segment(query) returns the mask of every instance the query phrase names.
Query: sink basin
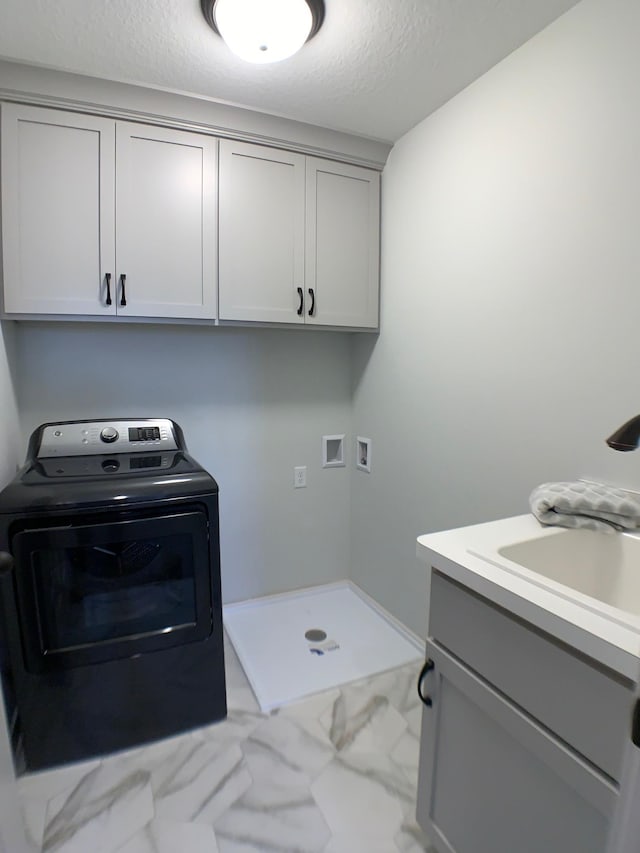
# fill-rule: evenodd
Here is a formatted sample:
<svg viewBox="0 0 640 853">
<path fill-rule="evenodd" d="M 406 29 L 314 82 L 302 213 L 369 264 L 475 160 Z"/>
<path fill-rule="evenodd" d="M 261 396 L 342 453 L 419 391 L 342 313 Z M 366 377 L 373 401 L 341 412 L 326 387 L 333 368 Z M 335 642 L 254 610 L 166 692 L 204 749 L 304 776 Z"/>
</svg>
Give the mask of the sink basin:
<svg viewBox="0 0 640 853">
<path fill-rule="evenodd" d="M 503 545 L 490 554 L 485 551 L 472 551 L 478 556 L 513 573 L 519 574 L 531 581 L 624 624 L 635 623 L 640 615 L 640 537 L 635 534 L 623 533 L 607 534 L 581 529 L 544 531 L 536 537 Z M 632 619 L 624 617 L 628 613 Z"/>
</svg>

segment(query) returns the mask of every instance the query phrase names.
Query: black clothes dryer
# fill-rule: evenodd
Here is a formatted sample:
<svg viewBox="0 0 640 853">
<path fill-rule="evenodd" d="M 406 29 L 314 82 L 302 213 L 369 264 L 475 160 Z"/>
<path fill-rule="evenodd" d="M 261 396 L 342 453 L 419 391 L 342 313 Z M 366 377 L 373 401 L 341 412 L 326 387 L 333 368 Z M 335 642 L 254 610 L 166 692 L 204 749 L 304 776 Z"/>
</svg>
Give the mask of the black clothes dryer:
<svg viewBox="0 0 640 853">
<path fill-rule="evenodd" d="M 0 660 L 7 717 L 11 722 L 17 766 L 33 770 L 108 753 L 217 721 L 226 715 L 219 549 L 218 488 L 215 480 L 188 455 L 180 426 L 168 419 L 118 419 L 44 424 L 32 434 L 25 466 L 0 494 L 0 550 L 13 556 L 13 569 L 0 578 Z"/>
</svg>

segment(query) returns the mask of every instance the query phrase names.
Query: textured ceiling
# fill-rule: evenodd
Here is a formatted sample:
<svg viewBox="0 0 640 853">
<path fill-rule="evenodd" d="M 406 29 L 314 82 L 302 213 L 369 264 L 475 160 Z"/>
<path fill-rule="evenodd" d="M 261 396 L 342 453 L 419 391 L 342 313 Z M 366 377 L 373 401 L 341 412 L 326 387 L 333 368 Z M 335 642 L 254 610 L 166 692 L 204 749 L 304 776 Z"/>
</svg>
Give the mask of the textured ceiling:
<svg viewBox="0 0 640 853">
<path fill-rule="evenodd" d="M 326 17 L 322 29 L 295 57 L 273 65 L 251 66 L 234 57 L 207 24 L 201 13 L 199 0 L 0 0 L 0 53 L 2 57 L 120 81 L 131 82 L 201 95 L 324 126 L 385 140 L 393 141 L 576 3 L 576 0 L 326 0 Z"/>
</svg>

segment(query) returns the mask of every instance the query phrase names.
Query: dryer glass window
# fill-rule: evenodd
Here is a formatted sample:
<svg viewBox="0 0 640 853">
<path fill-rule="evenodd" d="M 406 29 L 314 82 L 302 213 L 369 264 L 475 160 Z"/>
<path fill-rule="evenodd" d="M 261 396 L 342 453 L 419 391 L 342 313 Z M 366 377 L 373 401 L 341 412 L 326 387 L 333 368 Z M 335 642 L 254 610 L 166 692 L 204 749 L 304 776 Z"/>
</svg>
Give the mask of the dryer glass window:
<svg viewBox="0 0 640 853">
<path fill-rule="evenodd" d="M 169 515 L 60 527 L 24 531 L 15 537 L 21 562 L 31 568 L 30 572 L 20 573 L 23 631 L 30 668 L 72 666 L 131 655 L 207 637 L 211 631 L 211 590 L 207 518 L 203 512 L 185 512 Z"/>
<path fill-rule="evenodd" d="M 102 544 L 37 550 L 32 555 L 38 610 L 40 615 L 43 647 L 45 653 L 132 636 L 165 631 L 196 624 L 194 563 L 190 538 L 186 533 L 126 541 L 109 541 Z"/>
</svg>

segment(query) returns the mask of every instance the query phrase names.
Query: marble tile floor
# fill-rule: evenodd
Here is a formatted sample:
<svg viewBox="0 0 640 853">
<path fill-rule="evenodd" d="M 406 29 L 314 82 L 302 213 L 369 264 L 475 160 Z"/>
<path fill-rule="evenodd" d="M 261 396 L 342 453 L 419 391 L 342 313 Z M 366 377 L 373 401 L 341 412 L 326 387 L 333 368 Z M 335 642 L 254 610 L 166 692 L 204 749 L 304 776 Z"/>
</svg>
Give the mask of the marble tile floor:
<svg viewBox="0 0 640 853">
<path fill-rule="evenodd" d="M 232 646 L 226 641 L 228 716 L 224 721 L 179 736 L 105 758 L 23 776 L 18 782 L 26 823 L 34 851 L 52 853 L 436 853 L 414 821 L 421 708 L 415 687 L 419 664 L 412 664 L 325 692 L 265 714 L 260 712 Z"/>
</svg>

